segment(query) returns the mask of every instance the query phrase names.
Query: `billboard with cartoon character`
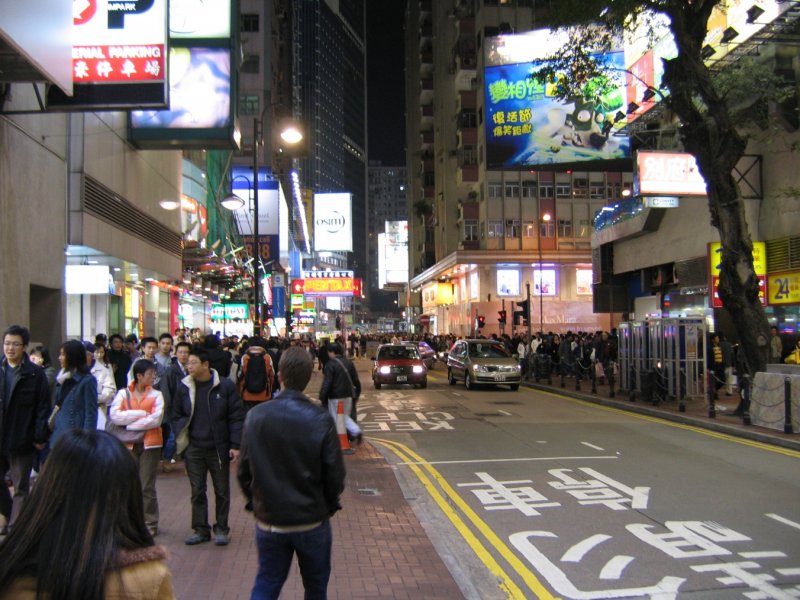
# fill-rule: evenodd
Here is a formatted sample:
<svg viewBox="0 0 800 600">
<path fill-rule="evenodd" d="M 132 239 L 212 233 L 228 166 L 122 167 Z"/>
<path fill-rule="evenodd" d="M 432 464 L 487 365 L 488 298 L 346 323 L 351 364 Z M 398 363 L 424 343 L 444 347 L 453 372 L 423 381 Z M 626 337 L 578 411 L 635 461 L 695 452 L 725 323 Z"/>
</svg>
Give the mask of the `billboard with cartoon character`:
<svg viewBox="0 0 800 600">
<path fill-rule="evenodd" d="M 542 57 L 550 55 L 566 40 L 562 37 L 544 29 L 523 34 L 500 36 L 486 40 L 486 66 L 484 75 L 486 102 L 486 137 L 487 169 L 524 168 L 534 166 L 630 158 L 630 140 L 622 131 L 626 121 L 626 82 L 624 70 L 624 54 L 621 50 L 598 54 L 597 59 L 607 66 L 607 75 L 587 80 L 578 96 L 564 100 L 556 97 L 558 81 L 547 82 L 532 78 L 532 74 L 543 65 Z"/>
</svg>

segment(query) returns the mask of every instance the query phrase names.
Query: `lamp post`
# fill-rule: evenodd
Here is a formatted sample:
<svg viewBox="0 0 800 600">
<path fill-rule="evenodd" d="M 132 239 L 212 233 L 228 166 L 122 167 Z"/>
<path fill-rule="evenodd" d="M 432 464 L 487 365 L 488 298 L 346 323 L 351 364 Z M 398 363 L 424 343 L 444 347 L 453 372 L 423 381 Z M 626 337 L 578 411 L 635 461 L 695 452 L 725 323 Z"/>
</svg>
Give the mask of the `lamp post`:
<svg viewBox="0 0 800 600">
<path fill-rule="evenodd" d="M 540 304 L 540 332 L 543 336 L 543 303 L 542 276 L 543 272 L 542 265 L 543 260 L 542 253 L 543 229 L 540 223 L 540 231 L 538 248 L 539 258 L 539 284 L 538 289 Z M 550 213 L 544 213 L 541 217 L 542 222 L 546 227 L 551 218 Z"/>
</svg>

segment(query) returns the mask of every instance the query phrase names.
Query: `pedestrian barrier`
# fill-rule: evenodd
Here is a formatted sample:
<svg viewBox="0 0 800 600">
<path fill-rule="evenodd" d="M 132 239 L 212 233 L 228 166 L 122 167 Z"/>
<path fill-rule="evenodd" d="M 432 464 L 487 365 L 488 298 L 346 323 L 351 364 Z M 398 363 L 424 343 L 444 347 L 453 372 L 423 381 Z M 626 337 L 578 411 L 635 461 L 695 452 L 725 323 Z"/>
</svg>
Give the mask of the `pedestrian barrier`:
<svg viewBox="0 0 800 600">
<path fill-rule="evenodd" d="M 344 402 L 340 400 L 337 402 L 336 417 L 336 425 L 337 433 L 339 437 L 340 445 L 343 454 L 353 454 L 354 450 L 350 446 L 347 431 L 345 426 L 344 409 Z"/>
</svg>

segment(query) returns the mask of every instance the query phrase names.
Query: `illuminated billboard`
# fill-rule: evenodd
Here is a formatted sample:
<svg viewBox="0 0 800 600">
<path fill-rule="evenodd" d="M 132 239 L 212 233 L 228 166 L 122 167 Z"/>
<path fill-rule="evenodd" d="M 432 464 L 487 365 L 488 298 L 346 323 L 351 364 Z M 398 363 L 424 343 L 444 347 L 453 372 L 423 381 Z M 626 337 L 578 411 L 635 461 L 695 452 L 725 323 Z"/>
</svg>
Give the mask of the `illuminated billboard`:
<svg viewBox="0 0 800 600">
<path fill-rule="evenodd" d="M 520 275 L 518 269 L 498 269 L 496 273 L 497 275 L 497 295 L 501 297 L 520 296 Z"/>
<path fill-rule="evenodd" d="M 314 195 L 314 251 L 343 251 L 352 252 L 353 246 L 352 218 L 351 214 L 352 204 L 352 197 L 350 193 L 323 193 Z"/>
<path fill-rule="evenodd" d="M 50 87 L 47 98 L 48 108 L 58 110 L 107 109 L 119 109 L 143 107 L 163 107 L 167 105 L 167 68 L 165 56 L 167 45 L 167 0 L 138 0 L 123 2 L 112 0 L 88 0 L 73 3 L 72 42 L 72 64 L 73 96 L 67 96 L 60 88 Z"/>
<path fill-rule="evenodd" d="M 552 268 L 543 268 L 542 270 L 534 269 L 533 276 L 533 286 L 532 295 L 539 296 L 554 296 L 557 294 L 556 277 L 556 270 Z"/>
<path fill-rule="evenodd" d="M 383 289 L 388 284 L 403 284 L 407 282 L 408 278 L 408 221 L 385 221 L 385 233 L 378 234 L 378 280 L 379 288 Z"/>
<path fill-rule="evenodd" d="M 231 0 L 215 0 L 211 3 L 207 0 L 170 0 L 170 11 L 169 34 L 171 39 L 192 39 L 213 38 L 220 39 L 230 37 L 231 31 Z"/>
<path fill-rule="evenodd" d="M 279 187 L 277 180 L 273 179 L 270 171 L 263 167 L 259 169 L 258 180 L 258 226 L 260 236 L 267 235 L 278 236 L 280 231 L 279 222 L 279 206 L 280 202 Z M 232 193 L 244 201 L 243 206 L 233 211 L 233 216 L 240 234 L 247 235 L 253 235 L 253 219 L 252 182 L 253 172 L 251 168 L 233 166 L 231 170 L 231 179 Z"/>
<path fill-rule="evenodd" d="M 709 262 L 709 268 L 711 283 L 710 290 L 712 307 L 718 308 L 724 307 L 718 292 L 719 286 L 722 257 L 722 246 L 721 242 L 712 242 L 708 244 Z M 762 305 L 767 305 L 767 260 L 766 243 L 762 241 L 753 241 L 753 264 L 754 272 L 759 282 L 759 299 Z"/>
<path fill-rule="evenodd" d="M 636 158 L 636 165 L 634 183 L 634 191 L 636 195 L 706 195 L 706 183 L 698 168 L 695 157 L 687 153 L 646 151 L 638 151 Z"/>
<path fill-rule="evenodd" d="M 626 83 L 624 73 L 624 53 L 620 50 L 596 55 L 597 61 L 607 67 L 609 76 L 586 81 L 580 97 L 563 100 L 556 98 L 557 82 L 549 83 L 531 78 L 531 74 L 545 64 L 543 59 L 553 54 L 568 41 L 567 34 L 552 33 L 548 30 L 538 30 L 523 34 L 498 36 L 486 40 L 486 66 L 484 75 L 486 103 L 486 146 L 487 168 L 501 169 L 602 160 L 623 159 L 630 157 L 630 139 L 620 131 L 625 124 Z"/>
</svg>

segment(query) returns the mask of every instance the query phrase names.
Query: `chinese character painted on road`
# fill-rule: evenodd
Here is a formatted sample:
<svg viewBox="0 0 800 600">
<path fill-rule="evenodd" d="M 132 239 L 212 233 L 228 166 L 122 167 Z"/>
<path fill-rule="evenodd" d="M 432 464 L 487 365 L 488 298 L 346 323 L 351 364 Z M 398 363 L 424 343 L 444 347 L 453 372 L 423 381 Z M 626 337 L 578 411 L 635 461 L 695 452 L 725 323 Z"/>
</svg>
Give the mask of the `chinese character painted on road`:
<svg viewBox="0 0 800 600">
<path fill-rule="evenodd" d="M 550 486 L 558 490 L 563 490 L 577 499 L 581 505 L 591 505 L 602 504 L 613 510 L 643 509 L 648 507 L 650 487 L 637 487 L 631 488 L 590 468 L 578 469 L 587 475 L 592 479 L 579 479 L 572 475 L 573 469 L 560 469 L 548 470 L 549 474 L 556 477 L 560 481 L 548 482 Z"/>
<path fill-rule="evenodd" d="M 517 484 L 531 483 L 531 480 L 504 481 L 498 481 L 483 471 L 474 473 L 482 481 L 478 483 L 460 483 L 458 487 L 483 487 L 488 489 L 472 490 L 486 510 L 518 510 L 526 516 L 536 516 L 542 514 L 535 509 L 561 506 L 559 502 L 548 502 L 547 498 L 529 486 L 518 486 Z"/>
</svg>

